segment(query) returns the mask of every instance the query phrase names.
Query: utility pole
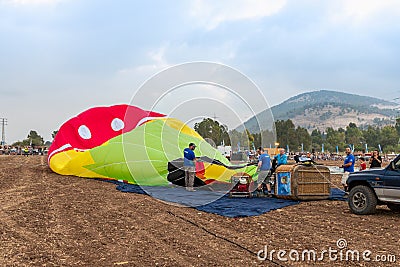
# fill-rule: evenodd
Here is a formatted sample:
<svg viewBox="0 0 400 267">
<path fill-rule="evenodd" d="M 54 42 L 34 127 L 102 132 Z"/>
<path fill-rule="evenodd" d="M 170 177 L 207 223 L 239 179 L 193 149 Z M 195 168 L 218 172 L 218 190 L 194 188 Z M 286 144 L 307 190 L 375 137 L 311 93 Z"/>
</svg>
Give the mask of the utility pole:
<svg viewBox="0 0 400 267">
<path fill-rule="evenodd" d="M 5 145 L 5 125 L 7 125 L 7 118 L 0 118 L 2 127 L 2 134 L 1 145 Z"/>
</svg>

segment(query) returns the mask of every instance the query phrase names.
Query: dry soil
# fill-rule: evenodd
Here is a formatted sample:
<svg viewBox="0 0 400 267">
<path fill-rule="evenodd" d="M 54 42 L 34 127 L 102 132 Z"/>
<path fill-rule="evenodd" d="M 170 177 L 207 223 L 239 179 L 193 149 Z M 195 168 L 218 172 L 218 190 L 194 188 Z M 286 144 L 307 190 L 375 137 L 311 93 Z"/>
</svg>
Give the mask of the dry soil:
<svg viewBox="0 0 400 267">
<path fill-rule="evenodd" d="M 115 185 L 97 180 L 55 174 L 48 167 L 44 156 L 0 156 L 0 266 L 211 266 L 250 266 L 254 265 L 277 266 L 308 266 L 312 265 L 339 266 L 381 266 L 385 264 L 376 260 L 376 256 L 394 255 L 400 262 L 399 213 L 392 212 L 382 205 L 374 216 L 358 216 L 351 213 L 345 201 L 317 201 L 305 202 L 258 216 L 242 218 L 228 218 L 199 211 L 192 208 L 180 207 L 161 202 L 146 195 L 119 192 L 115 189 Z M 266 246 L 268 252 L 281 250 L 287 252 L 281 258 L 288 258 L 289 250 L 300 253 L 300 260 L 280 261 L 275 253 L 271 259 L 259 260 L 256 254 Z M 301 261 L 301 254 L 305 249 L 317 251 L 319 258 L 323 250 L 338 250 L 330 255 L 338 260 L 330 260 L 328 254 L 324 254 L 324 261 Z M 340 253 L 345 254 L 348 250 L 362 252 L 371 250 L 370 261 L 350 261 L 340 260 Z M 344 238 L 348 246 L 340 251 L 336 242 Z"/>
</svg>

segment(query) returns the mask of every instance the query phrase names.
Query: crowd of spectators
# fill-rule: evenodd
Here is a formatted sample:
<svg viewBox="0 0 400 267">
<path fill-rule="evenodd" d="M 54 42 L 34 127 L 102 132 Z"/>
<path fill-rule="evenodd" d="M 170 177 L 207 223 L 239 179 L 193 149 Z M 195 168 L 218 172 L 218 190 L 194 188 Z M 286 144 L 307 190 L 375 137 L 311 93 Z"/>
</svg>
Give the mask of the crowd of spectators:
<svg viewBox="0 0 400 267">
<path fill-rule="evenodd" d="M 0 148 L 0 155 L 23 155 L 27 156 L 32 155 L 46 155 L 47 153 L 47 147 L 23 146 L 15 146 L 1 145 Z"/>
<path fill-rule="evenodd" d="M 294 160 L 295 156 L 300 156 L 300 157 L 304 155 L 311 154 L 311 159 L 315 161 L 343 161 L 344 159 L 344 155 L 340 154 L 332 153 L 323 153 L 319 152 L 315 153 L 305 152 L 304 153 L 300 152 L 295 152 L 297 153 L 289 153 L 288 156 L 289 159 Z M 362 157 L 367 161 L 369 161 L 371 157 L 372 153 L 354 152 L 355 159 L 357 160 L 361 157 Z M 389 162 L 392 158 L 393 160 L 393 155 L 391 154 L 383 154 L 382 157 L 382 161 L 387 162 Z"/>
<path fill-rule="evenodd" d="M 344 154 L 331 153 L 327 152 L 326 153 L 318 152 L 289 152 L 291 153 L 286 153 L 288 161 L 289 160 L 294 160 L 294 162 L 296 158 L 307 157 L 314 161 L 343 161 L 345 156 Z M 357 160 L 361 157 L 363 157 L 365 161 L 369 162 L 370 159 L 373 153 L 369 153 L 357 152 L 357 151 L 353 153 L 355 157 L 356 161 Z M 251 162 L 258 162 L 258 155 L 257 153 L 253 151 L 249 151 L 247 155 L 248 155 L 250 163 Z M 384 162 L 388 162 L 396 156 L 392 154 L 383 154 L 381 155 L 383 163 Z M 271 155 L 274 156 L 276 155 Z"/>
</svg>

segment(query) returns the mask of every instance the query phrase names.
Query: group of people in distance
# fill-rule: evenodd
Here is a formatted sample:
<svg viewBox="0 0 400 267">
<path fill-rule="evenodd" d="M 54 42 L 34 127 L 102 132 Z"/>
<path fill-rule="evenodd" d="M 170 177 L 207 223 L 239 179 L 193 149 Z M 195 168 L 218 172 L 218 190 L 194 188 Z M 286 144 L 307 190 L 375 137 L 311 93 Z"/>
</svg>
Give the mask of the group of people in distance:
<svg viewBox="0 0 400 267">
<path fill-rule="evenodd" d="M 343 174 L 341 183 L 343 186 L 345 191 L 347 191 L 347 185 L 346 183 L 350 173 L 354 172 L 355 158 L 350 148 L 348 146 L 345 151 L 346 155 L 343 165 L 341 166 L 344 170 L 344 174 Z M 379 151 L 375 150 L 372 154 L 369 160 L 370 168 L 380 168 L 382 165 L 382 159 L 380 155 L 379 156 Z M 364 171 L 367 167 L 367 165 L 364 157 L 359 158 L 360 162 L 360 166 L 359 171 Z"/>
<path fill-rule="evenodd" d="M 256 190 L 263 191 L 263 185 L 265 185 L 268 192 L 268 197 L 272 196 L 271 188 L 272 174 L 276 168 L 283 164 L 287 164 L 287 156 L 283 148 L 279 149 L 279 153 L 272 160 L 269 154 L 261 147 L 257 148 L 258 160 L 257 170 L 258 174 L 257 184 L 258 186 Z M 187 191 L 194 191 L 195 166 L 196 158 L 194 151 L 196 147 L 195 143 L 190 143 L 188 147 L 183 150 L 184 157 L 185 185 Z M 346 183 L 350 173 L 354 172 L 355 158 L 350 148 L 348 146 L 345 151 L 346 155 L 342 167 L 344 171 L 341 182 L 346 192 L 347 187 Z M 382 159 L 378 151 L 374 150 L 369 161 L 370 168 L 378 168 L 382 166 Z M 360 171 L 365 170 L 367 167 L 364 157 L 360 157 Z M 309 153 L 305 158 L 312 158 Z"/>
<path fill-rule="evenodd" d="M 279 149 L 279 154 L 276 155 L 272 161 L 268 153 L 260 146 L 257 150 L 258 155 L 259 155 L 258 159 L 258 163 L 257 170 L 258 171 L 257 188 L 258 191 L 263 191 L 263 185 L 265 184 L 267 188 L 267 196 L 272 198 L 271 186 L 271 182 L 272 174 L 276 168 L 283 164 L 287 164 L 287 156 L 283 148 Z"/>
<path fill-rule="evenodd" d="M 279 166 L 287 163 L 287 156 L 284 149 L 282 147 L 272 161 L 269 154 L 260 146 L 257 150 L 258 158 L 257 172 L 258 172 L 257 188 L 259 191 L 263 190 L 263 184 L 265 184 L 267 188 L 269 198 L 272 196 L 271 187 L 271 178 L 273 170 Z M 183 152 L 184 160 L 183 168 L 185 173 L 185 186 L 187 191 L 195 191 L 194 186 L 195 171 L 195 167 L 196 157 L 194 151 L 196 147 L 195 143 L 190 143 L 187 148 L 185 148 Z"/>
</svg>

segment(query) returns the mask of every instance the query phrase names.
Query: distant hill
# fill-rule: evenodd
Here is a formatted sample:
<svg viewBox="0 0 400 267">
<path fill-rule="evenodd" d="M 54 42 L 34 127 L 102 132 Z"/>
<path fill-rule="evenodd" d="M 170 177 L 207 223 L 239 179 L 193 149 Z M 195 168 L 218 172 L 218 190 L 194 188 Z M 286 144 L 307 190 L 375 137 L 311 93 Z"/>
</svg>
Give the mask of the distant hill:
<svg viewBox="0 0 400 267">
<path fill-rule="evenodd" d="M 271 108 L 272 113 L 275 121 L 291 119 L 295 125 L 303 127 L 311 131 L 316 128 L 323 132 L 328 126 L 336 129 L 340 127 L 345 128 L 351 121 L 360 127 L 364 127 L 368 125 L 379 126 L 390 124 L 394 124 L 396 116 L 399 114 L 399 104 L 371 97 L 326 90 L 321 90 L 301 94 L 290 98 L 282 103 Z M 251 132 L 257 132 L 256 120 L 254 116 L 245 123 L 246 128 Z M 266 110 L 257 115 L 261 125 L 268 116 L 265 115 L 271 110 Z"/>
</svg>

